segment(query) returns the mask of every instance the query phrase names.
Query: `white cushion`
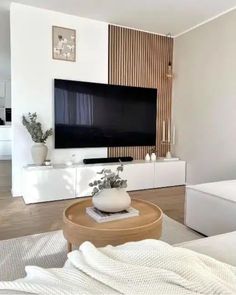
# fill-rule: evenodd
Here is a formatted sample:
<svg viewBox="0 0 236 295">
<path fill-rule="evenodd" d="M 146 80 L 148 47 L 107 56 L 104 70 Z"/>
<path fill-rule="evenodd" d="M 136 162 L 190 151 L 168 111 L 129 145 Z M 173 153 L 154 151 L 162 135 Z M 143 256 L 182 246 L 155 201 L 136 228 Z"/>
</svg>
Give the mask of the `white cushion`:
<svg viewBox="0 0 236 295">
<path fill-rule="evenodd" d="M 195 185 L 190 185 L 186 187 L 189 189 L 191 189 L 203 192 L 209 194 L 228 200 L 235 202 L 236 202 L 236 180 L 230 180 L 228 181 L 224 181 L 208 183 L 201 184 Z"/>
<path fill-rule="evenodd" d="M 179 244 L 174 245 L 176 246 L 183 247 L 214 258 L 223 262 L 226 263 L 236 266 L 236 231 L 229 233 L 196 240 Z"/>
</svg>

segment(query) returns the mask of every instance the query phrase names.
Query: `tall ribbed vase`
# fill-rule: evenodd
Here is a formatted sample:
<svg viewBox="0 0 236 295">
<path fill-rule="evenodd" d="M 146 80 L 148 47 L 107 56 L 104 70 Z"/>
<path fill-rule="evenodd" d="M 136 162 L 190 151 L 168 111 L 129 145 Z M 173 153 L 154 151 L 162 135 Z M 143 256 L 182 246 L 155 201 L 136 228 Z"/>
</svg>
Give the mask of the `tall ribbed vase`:
<svg viewBox="0 0 236 295">
<path fill-rule="evenodd" d="M 32 146 L 31 150 L 32 158 L 35 165 L 42 165 L 46 159 L 48 151 L 48 150 L 47 146 L 43 143 L 36 143 Z"/>
</svg>

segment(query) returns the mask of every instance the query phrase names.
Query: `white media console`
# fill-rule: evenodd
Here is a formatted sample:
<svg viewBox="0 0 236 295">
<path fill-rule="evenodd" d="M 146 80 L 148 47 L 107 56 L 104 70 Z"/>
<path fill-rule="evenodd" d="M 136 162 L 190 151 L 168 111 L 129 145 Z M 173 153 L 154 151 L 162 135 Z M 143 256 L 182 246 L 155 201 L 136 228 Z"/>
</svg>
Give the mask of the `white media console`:
<svg viewBox="0 0 236 295">
<path fill-rule="evenodd" d="M 87 165 L 81 164 L 76 164 L 70 167 L 63 165 L 55 165 L 52 167 L 39 167 L 35 168 L 25 167 L 23 173 L 23 180 L 24 186 L 23 193 L 23 197 L 26 204 L 33 203 L 76 198 L 90 196 L 91 194 L 91 188 L 87 185 L 94 179 L 98 178 L 97 172 L 101 171 L 104 168 L 109 168 L 114 170 L 119 163 L 111 163 L 107 164 L 91 164 Z M 186 163 L 183 161 L 170 161 L 158 160 L 154 162 L 139 161 L 125 162 L 122 177 L 123 178 L 128 180 L 128 191 L 167 187 L 181 185 L 185 185 L 185 177 Z"/>
</svg>

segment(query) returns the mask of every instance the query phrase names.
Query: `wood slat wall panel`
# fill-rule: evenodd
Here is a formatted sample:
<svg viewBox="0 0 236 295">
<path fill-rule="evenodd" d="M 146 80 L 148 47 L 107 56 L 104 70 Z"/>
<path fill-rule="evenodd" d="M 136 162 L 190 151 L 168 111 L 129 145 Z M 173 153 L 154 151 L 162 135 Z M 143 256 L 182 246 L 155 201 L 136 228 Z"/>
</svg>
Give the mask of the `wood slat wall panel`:
<svg viewBox="0 0 236 295">
<path fill-rule="evenodd" d="M 161 143 L 162 133 L 162 124 L 163 120 L 167 121 L 171 119 L 172 91 L 172 79 L 167 79 L 166 75 L 168 68 L 168 63 L 173 60 L 173 39 L 168 37 L 158 35 L 126 28 L 110 25 L 109 28 L 109 83 L 119 85 L 158 88 L 157 119 L 157 132 L 156 147 L 158 156 L 164 156 L 170 148 L 169 144 L 165 144 Z M 153 147 L 147 146 L 137 147 L 116 147 L 108 148 L 108 156 L 132 156 L 136 159 L 144 159 L 146 153 L 150 151 Z"/>
</svg>

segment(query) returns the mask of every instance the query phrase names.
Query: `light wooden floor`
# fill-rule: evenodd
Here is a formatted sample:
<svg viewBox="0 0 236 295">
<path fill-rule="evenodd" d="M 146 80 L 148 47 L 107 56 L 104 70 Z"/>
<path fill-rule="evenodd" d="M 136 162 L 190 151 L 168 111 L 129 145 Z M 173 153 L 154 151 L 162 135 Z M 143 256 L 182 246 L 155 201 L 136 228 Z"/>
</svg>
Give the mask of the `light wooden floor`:
<svg viewBox="0 0 236 295">
<path fill-rule="evenodd" d="M 26 235 L 28 235 L 61 229 L 62 223 L 62 213 L 65 207 L 74 202 L 75 202 L 75 199 L 63 201 L 59 201 L 28 205 L 26 206 L 22 198 L 14 198 L 10 196 L 10 192 L 0 192 L 0 240 L 8 239 Z M 182 223 L 184 219 L 184 204 L 185 186 L 178 186 L 178 187 L 149 190 L 132 192 L 129 194 L 133 197 L 150 201 L 160 206 L 166 215 Z"/>
</svg>

